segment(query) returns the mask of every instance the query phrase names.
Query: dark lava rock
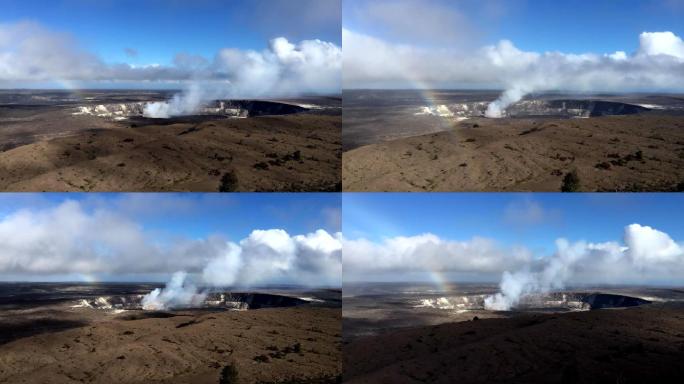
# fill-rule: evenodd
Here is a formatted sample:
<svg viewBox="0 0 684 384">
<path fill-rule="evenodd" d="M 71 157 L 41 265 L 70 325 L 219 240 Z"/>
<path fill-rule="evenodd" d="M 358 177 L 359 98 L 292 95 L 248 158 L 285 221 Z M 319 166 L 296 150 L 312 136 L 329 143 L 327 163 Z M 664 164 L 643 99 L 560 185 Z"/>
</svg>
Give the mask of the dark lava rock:
<svg viewBox="0 0 684 384">
<path fill-rule="evenodd" d="M 628 296 L 609 294 L 594 293 L 584 298 L 582 302 L 589 304 L 591 309 L 616 308 L 632 307 L 652 303 L 650 301 Z"/>
</svg>

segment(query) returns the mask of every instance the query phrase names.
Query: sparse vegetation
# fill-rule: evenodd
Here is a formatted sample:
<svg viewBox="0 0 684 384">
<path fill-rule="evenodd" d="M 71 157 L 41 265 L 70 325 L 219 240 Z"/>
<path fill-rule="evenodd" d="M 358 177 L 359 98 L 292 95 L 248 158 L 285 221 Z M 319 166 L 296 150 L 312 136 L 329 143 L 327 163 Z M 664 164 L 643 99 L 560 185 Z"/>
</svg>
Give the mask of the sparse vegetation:
<svg viewBox="0 0 684 384">
<path fill-rule="evenodd" d="M 254 169 L 265 170 L 269 169 L 269 165 L 267 163 L 263 162 L 260 162 L 253 165 Z"/>
<path fill-rule="evenodd" d="M 574 170 L 565 175 L 561 188 L 561 192 L 577 192 L 580 187 L 580 182 L 579 177 L 575 169 Z"/>
<path fill-rule="evenodd" d="M 261 363 L 265 363 L 269 361 L 269 357 L 265 355 L 258 355 L 253 358 L 254 361 Z"/>
<path fill-rule="evenodd" d="M 542 131 L 543 129 L 544 128 L 534 127 L 520 133 L 519 136 L 522 136 L 530 134 L 536 132 Z"/>
<path fill-rule="evenodd" d="M 232 192 L 236 190 L 238 185 L 238 180 L 237 176 L 233 170 L 227 172 L 222 176 L 219 188 L 219 192 Z"/>
<path fill-rule="evenodd" d="M 607 162 L 601 162 L 597 164 L 596 163 L 595 168 L 599 169 L 608 170 L 611 168 L 611 164 Z"/>
<path fill-rule="evenodd" d="M 609 162 L 614 166 L 625 166 L 628 162 L 635 161 L 644 162 L 643 152 L 641 150 L 637 150 L 632 154 L 628 154 L 623 157 L 616 153 L 608 154 L 607 157 L 614 159 Z"/>
</svg>

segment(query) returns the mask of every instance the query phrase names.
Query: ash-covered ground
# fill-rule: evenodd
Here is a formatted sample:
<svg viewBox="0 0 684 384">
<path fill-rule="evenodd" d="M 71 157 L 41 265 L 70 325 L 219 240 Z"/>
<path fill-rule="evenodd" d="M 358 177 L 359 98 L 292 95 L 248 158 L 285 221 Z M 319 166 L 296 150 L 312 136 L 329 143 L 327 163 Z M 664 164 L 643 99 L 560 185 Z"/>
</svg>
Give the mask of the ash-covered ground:
<svg viewBox="0 0 684 384">
<path fill-rule="evenodd" d="M 351 90 L 344 92 L 343 157 L 343 186 L 347 191 L 559 191 L 564 188 L 565 178 L 570 172 L 580 180 L 568 189 L 586 191 L 666 191 L 684 188 L 684 96 L 671 94 L 598 94 L 594 95 L 556 94 L 530 95 L 506 109 L 502 118 L 492 119 L 485 117 L 486 107 L 500 95 L 496 91 L 477 91 Z"/>
<path fill-rule="evenodd" d="M 90 382 L 97 383 L 123 382 L 218 383 L 222 376 L 236 372 L 241 383 L 270 383 L 283 382 L 322 383 L 335 382 L 341 373 L 341 294 L 339 290 L 274 287 L 250 290 L 210 291 L 203 303 L 190 308 L 159 310 L 143 310 L 141 299 L 159 284 L 140 284 L 0 283 L 0 382 L 15 383 L 47 382 L 56 383 Z"/>
<path fill-rule="evenodd" d="M 649 380 L 660 382 L 676 382 L 684 371 L 679 362 L 684 355 L 684 289 L 644 287 L 581 287 L 525 297 L 515 309 L 510 311 L 490 311 L 484 309 L 484 298 L 498 291 L 495 284 L 452 284 L 449 288 L 415 284 L 348 284 L 344 288 L 343 308 L 345 383 L 406 383 L 429 382 L 433 383 L 535 382 L 611 382 L 634 383 Z"/>
<path fill-rule="evenodd" d="M 217 100 L 201 103 L 198 107 L 172 114 L 175 91 L 66 91 L 5 90 L 0 92 L 0 190 L 24 191 L 326 191 L 340 189 L 341 143 L 341 98 L 317 96 L 275 100 Z"/>
</svg>

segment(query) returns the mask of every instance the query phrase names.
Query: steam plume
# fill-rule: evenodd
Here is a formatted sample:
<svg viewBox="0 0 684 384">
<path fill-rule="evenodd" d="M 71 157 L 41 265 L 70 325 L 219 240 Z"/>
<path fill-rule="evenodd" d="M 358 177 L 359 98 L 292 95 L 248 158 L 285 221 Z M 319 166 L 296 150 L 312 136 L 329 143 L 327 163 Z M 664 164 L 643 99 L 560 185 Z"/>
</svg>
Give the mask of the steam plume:
<svg viewBox="0 0 684 384">
<path fill-rule="evenodd" d="M 594 280 L 598 277 L 601 283 L 639 281 L 656 276 L 663 278 L 682 272 L 682 263 L 684 263 L 684 247 L 673 240 L 665 233 L 647 226 L 633 224 L 625 227 L 624 246 L 615 242 L 599 243 L 591 243 L 579 242 L 571 244 L 565 238 L 556 241 L 557 251 L 550 259 L 544 261 L 543 267 L 535 273 L 526 268 L 513 273 L 505 271 L 500 282 L 500 292 L 485 299 L 485 308 L 492 310 L 508 310 L 515 307 L 525 295 L 543 293 L 563 288 L 570 281 L 575 281 L 579 277 L 588 283 L 587 274 Z"/>
<path fill-rule="evenodd" d="M 203 104 L 219 98 L 245 98 L 293 96 L 309 93 L 339 93 L 341 85 L 341 49 L 333 44 L 317 40 L 305 40 L 296 45 L 291 43 L 286 39 L 281 37 L 271 40 L 269 49 L 262 52 L 225 49 L 219 52 L 211 66 L 210 73 L 220 73 L 225 77 L 222 81 L 210 82 L 197 80 L 190 84 L 181 95 L 176 95 L 171 101 L 151 103 L 147 105 L 144 112 L 144 116 L 165 118 L 194 112 Z"/>
<path fill-rule="evenodd" d="M 505 116 L 505 111 L 507 107 L 519 101 L 529 92 L 522 88 L 512 88 L 503 92 L 503 94 L 495 101 L 490 103 L 484 115 L 489 118 L 500 118 Z"/>
<path fill-rule="evenodd" d="M 208 101 L 207 92 L 203 91 L 197 83 L 193 83 L 181 94 L 175 94 L 170 101 L 164 102 L 154 102 L 146 104 L 143 111 L 143 116 L 151 118 L 168 118 L 173 116 L 186 115 L 197 111 L 201 106 L 203 102 Z"/>
<path fill-rule="evenodd" d="M 176 272 L 162 290 L 158 288 L 143 297 L 142 302 L 143 309 L 148 310 L 162 310 L 196 306 L 201 305 L 206 297 L 206 292 L 199 292 L 197 288 L 193 285 L 185 282 L 187 275 L 185 272 Z"/>
<path fill-rule="evenodd" d="M 313 285 L 320 281 L 321 273 L 341 279 L 341 243 L 339 239 L 332 236 L 325 231 L 319 230 L 314 233 L 291 237 L 285 230 L 256 230 L 238 244 L 229 243 L 225 252 L 209 261 L 202 273 L 202 282 L 209 287 L 250 286 L 260 283 L 265 283 L 289 274 L 294 270 L 298 270 L 303 279 L 298 283 Z M 199 293 L 196 287 L 190 284 L 184 284 L 186 272 L 176 272 L 163 290 L 155 289 L 143 299 L 143 309 L 169 309 L 201 304 L 207 293 Z"/>
</svg>

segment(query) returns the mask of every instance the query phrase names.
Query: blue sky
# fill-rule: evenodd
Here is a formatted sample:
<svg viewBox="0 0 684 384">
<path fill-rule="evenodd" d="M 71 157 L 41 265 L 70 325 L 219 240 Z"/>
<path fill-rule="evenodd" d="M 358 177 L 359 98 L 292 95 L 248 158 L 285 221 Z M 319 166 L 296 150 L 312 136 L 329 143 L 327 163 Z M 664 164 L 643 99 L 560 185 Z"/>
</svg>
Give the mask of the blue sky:
<svg viewBox="0 0 684 384">
<path fill-rule="evenodd" d="M 221 48 L 231 48 L 263 50 L 270 39 L 281 36 L 293 41 L 308 39 L 320 39 L 341 45 L 339 0 L 66 0 L 8 0 L 1 3 L 0 23 L 12 23 L 22 21 L 34 21 L 53 31 L 70 34 L 88 51 L 96 54 L 107 63 L 154 64 L 168 65 L 172 63 L 174 56 L 180 52 L 211 58 Z M 137 57 L 131 57 L 124 52 L 128 48 L 138 51 Z"/>
<path fill-rule="evenodd" d="M 361 194 L 349 193 L 343 195 L 343 228 L 346 239 L 364 238 L 376 242 L 384 238 L 432 233 L 443 239 L 465 241 L 477 236 L 493 239 L 504 246 L 523 245 L 539 256 L 551 254 L 555 249 L 554 241 L 562 237 L 572 241 L 584 240 L 591 242 L 622 241 L 624 226 L 635 223 L 650 226 L 667 233 L 676 241 L 684 238 L 684 228 L 681 224 L 681 217 L 672 213 L 684 211 L 684 194 L 571 194 L 549 193 L 522 194 L 516 193 L 460 193 L 452 194 L 430 193 L 393 193 Z"/>
<path fill-rule="evenodd" d="M 478 46 L 495 43 L 503 39 L 511 40 L 519 49 L 536 52 L 559 51 L 566 53 L 611 53 L 619 50 L 633 53 L 638 47 L 638 35 L 645 31 L 670 31 L 679 36 L 684 35 L 684 2 L 680 0 L 568 0 L 564 1 L 546 0 L 430 0 L 418 3 L 451 11 L 463 18 L 446 26 L 463 35 L 463 39 L 454 44 L 465 44 L 472 43 Z M 385 0 L 343 0 L 343 26 L 354 31 L 368 34 L 392 42 L 402 42 L 407 37 L 390 33 L 386 25 L 378 18 L 369 15 L 368 6 Z M 430 20 L 421 20 L 418 14 L 405 14 L 403 22 L 406 26 L 406 33 L 410 34 L 419 24 L 430 24 Z M 429 45 L 430 41 L 422 41 L 421 45 Z M 402 4 L 412 0 L 397 0 Z"/>
<path fill-rule="evenodd" d="M 146 231 L 158 233 L 160 237 L 179 236 L 190 238 L 201 238 L 218 234 L 232 241 L 238 241 L 244 238 L 255 229 L 284 229 L 292 235 L 307 233 L 321 228 L 331 232 L 339 231 L 339 223 L 334 219 L 339 218 L 340 196 L 336 194 L 268 193 L 205 194 L 201 193 L 160 194 L 150 193 L 127 194 L 113 193 L 14 193 L 0 194 L 0 221 L 8 215 L 22 209 L 28 209 L 32 211 L 50 209 L 68 200 L 78 201 L 89 214 L 98 208 L 118 213 L 134 221 Z"/>
</svg>

